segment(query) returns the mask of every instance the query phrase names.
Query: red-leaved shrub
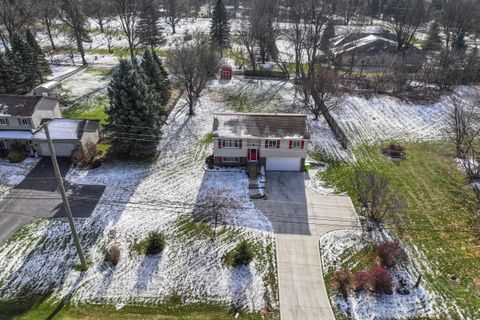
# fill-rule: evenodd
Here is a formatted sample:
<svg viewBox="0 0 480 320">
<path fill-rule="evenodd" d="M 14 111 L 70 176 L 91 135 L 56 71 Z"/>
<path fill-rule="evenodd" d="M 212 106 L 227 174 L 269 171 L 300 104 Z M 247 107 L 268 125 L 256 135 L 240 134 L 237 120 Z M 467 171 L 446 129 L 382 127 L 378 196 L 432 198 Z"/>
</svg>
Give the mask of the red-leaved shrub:
<svg viewBox="0 0 480 320">
<path fill-rule="evenodd" d="M 340 269 L 335 271 L 332 282 L 332 286 L 334 290 L 338 291 L 340 293 L 345 297 L 347 297 L 348 293 L 349 293 L 352 286 L 352 275 L 350 270 L 343 268 Z"/>
<path fill-rule="evenodd" d="M 370 289 L 374 292 L 378 294 L 392 294 L 392 277 L 390 273 L 387 269 L 379 267 L 375 267 L 369 271 L 369 280 L 371 288 Z"/>
<path fill-rule="evenodd" d="M 393 267 L 398 264 L 406 262 L 408 257 L 406 251 L 403 249 L 398 241 L 388 241 L 376 246 L 376 251 L 381 261 L 383 267 L 389 268 Z"/>
<path fill-rule="evenodd" d="M 371 286 L 370 275 L 369 271 L 365 270 L 363 270 L 356 273 L 355 272 L 354 279 L 354 290 L 358 292 L 359 291 L 369 291 Z"/>
</svg>

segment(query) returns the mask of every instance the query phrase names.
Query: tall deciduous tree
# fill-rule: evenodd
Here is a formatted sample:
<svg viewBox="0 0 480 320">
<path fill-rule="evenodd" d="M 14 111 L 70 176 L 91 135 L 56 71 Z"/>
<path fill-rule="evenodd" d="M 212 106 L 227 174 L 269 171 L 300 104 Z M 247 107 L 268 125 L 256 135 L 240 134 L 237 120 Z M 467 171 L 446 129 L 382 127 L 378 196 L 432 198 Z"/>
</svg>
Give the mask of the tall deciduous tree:
<svg viewBox="0 0 480 320">
<path fill-rule="evenodd" d="M 165 14 L 164 18 L 166 23 L 172 28 L 172 33 L 175 34 L 176 32 L 176 27 L 180 20 L 183 14 L 185 9 L 184 6 L 184 0 L 163 0 L 164 2 L 163 7 L 164 5 L 164 10 Z"/>
<path fill-rule="evenodd" d="M 110 101 L 110 106 L 106 111 L 108 115 L 108 124 L 105 131 L 110 132 L 112 139 L 112 146 L 114 151 L 120 154 L 139 159 L 144 159 L 152 156 L 156 154 L 158 144 L 161 138 L 161 126 L 163 110 L 161 106 L 153 95 L 145 82 L 142 69 L 125 60 L 121 60 L 119 66 L 113 73 L 111 82 L 108 88 L 108 93 Z"/>
<path fill-rule="evenodd" d="M 216 54 L 209 38 L 197 33 L 193 40 L 186 43 L 178 43 L 175 49 L 170 52 L 167 60 L 167 64 L 172 74 L 172 78 L 185 90 L 187 100 L 189 107 L 189 115 L 193 115 L 195 106 L 202 93 L 206 87 L 208 81 L 218 68 L 219 62 Z"/>
<path fill-rule="evenodd" d="M 140 11 L 139 18 L 138 27 L 139 43 L 145 46 L 149 46 L 152 51 L 159 45 L 161 45 L 165 40 L 159 27 L 158 24 L 160 17 L 160 13 L 158 9 L 158 3 L 155 1 L 147 0 L 143 0 Z"/>
<path fill-rule="evenodd" d="M 229 46 L 230 36 L 230 26 L 227 11 L 223 2 L 223 0 L 217 0 L 216 4 L 213 10 L 211 27 L 210 32 L 211 37 L 213 42 L 219 48 L 222 58 L 223 56 L 223 50 Z"/>
<path fill-rule="evenodd" d="M 11 42 L 14 33 L 23 33 L 25 27 L 29 25 L 32 21 L 34 14 L 33 8 L 34 8 L 32 0 L 0 0 L 0 22 L 8 33 L 8 37 Z M 6 40 L 2 36 L 2 40 Z"/>
<path fill-rule="evenodd" d="M 37 9 L 37 16 L 42 22 L 45 27 L 46 32 L 49 39 L 52 50 L 56 50 L 56 46 L 54 40 L 54 35 L 53 35 L 55 24 L 55 19 L 58 15 L 58 9 L 57 11 L 58 1 L 56 0 L 44 0 L 38 2 Z"/>
<path fill-rule="evenodd" d="M 87 65 L 87 62 L 85 58 L 85 52 L 83 42 L 88 36 L 88 30 L 86 26 L 86 18 L 78 1 L 79 0 L 60 0 L 60 8 L 59 12 L 62 20 L 69 28 L 72 36 L 76 41 L 77 49 L 80 53 L 82 60 L 82 65 Z"/>
<path fill-rule="evenodd" d="M 144 53 L 142 62 L 141 66 L 146 76 L 146 81 L 152 92 L 158 99 L 158 100 L 162 106 L 166 106 L 170 98 L 171 93 L 170 90 L 170 83 L 168 79 L 165 75 L 165 70 L 162 65 L 160 59 L 155 59 L 148 49 Z"/>
<path fill-rule="evenodd" d="M 446 47 L 451 48 L 461 49 L 465 46 L 464 38 L 467 33 L 474 31 L 476 22 L 480 13 L 480 3 L 475 0 L 445 0 L 444 2 L 442 11 L 440 17 L 440 22 L 442 26 L 445 37 Z"/>
<path fill-rule="evenodd" d="M 135 50 L 138 43 L 138 24 L 140 12 L 140 1 L 122 0 L 112 0 L 116 15 L 119 17 L 121 24 L 121 28 L 125 36 L 126 36 L 129 47 L 131 61 L 135 64 Z"/>
</svg>

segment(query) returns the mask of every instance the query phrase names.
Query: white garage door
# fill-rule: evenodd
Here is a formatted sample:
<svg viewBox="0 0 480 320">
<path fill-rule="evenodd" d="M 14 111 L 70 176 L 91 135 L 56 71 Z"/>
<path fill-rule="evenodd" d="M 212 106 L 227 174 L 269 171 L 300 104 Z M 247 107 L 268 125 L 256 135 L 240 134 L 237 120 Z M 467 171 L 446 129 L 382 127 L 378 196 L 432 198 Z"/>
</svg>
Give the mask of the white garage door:
<svg viewBox="0 0 480 320">
<path fill-rule="evenodd" d="M 300 163 L 301 159 L 300 158 L 278 157 L 268 157 L 266 163 L 266 170 L 271 171 L 300 171 Z"/>
<path fill-rule="evenodd" d="M 70 143 L 54 143 L 54 147 L 56 155 L 59 157 L 70 157 L 75 148 L 75 145 Z M 47 143 L 41 143 L 40 145 L 41 151 L 43 156 L 50 156 L 50 151 Z"/>
</svg>

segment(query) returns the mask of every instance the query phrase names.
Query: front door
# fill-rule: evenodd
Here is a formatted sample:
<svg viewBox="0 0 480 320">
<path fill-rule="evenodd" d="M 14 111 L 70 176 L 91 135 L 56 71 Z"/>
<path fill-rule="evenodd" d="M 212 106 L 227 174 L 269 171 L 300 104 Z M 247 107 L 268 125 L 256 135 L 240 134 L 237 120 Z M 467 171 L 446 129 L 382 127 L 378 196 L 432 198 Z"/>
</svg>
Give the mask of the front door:
<svg viewBox="0 0 480 320">
<path fill-rule="evenodd" d="M 258 161 L 258 149 L 249 149 L 248 160 L 251 161 Z"/>
</svg>

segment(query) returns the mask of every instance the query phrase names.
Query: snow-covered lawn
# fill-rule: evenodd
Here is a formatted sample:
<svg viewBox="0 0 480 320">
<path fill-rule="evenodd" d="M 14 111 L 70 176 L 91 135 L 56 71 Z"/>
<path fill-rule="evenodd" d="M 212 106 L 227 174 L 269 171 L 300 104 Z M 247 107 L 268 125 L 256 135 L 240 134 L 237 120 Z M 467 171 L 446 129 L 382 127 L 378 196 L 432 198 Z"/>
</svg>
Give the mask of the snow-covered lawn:
<svg viewBox="0 0 480 320">
<path fill-rule="evenodd" d="M 19 163 L 11 163 L 6 159 L 0 159 L 0 199 L 4 197 L 8 191 L 16 185 L 20 183 L 30 171 L 32 169 L 33 169 L 38 162 L 40 158 L 26 158 L 23 162 Z"/>
<path fill-rule="evenodd" d="M 204 172 L 204 161 L 211 147 L 203 142 L 205 135 L 211 130 L 213 112 L 226 110 L 218 92 L 224 86 L 215 82 L 209 89 L 194 117 L 188 117 L 182 99 L 171 115 L 164 130 L 164 137 L 159 146 L 161 152 L 158 161 L 150 165 L 142 164 L 113 162 L 91 171 L 71 170 L 67 176 L 68 181 L 84 184 L 101 184 L 107 187 L 91 218 L 76 220 L 83 247 L 92 265 L 86 272 L 80 273 L 73 268 L 78 262 L 67 221 L 61 219 L 43 220 L 27 227 L 23 238 L 0 247 L 0 296 L 4 299 L 16 298 L 27 290 L 32 295 L 51 293 L 53 298 L 59 299 L 72 292 L 71 300 L 75 302 L 111 303 L 119 307 L 127 303 L 159 302 L 178 294 L 186 302 L 207 302 L 234 303 L 258 312 L 270 300 L 276 306 L 275 295 L 265 280 L 268 274 L 275 273 L 275 266 L 270 263 L 266 247 L 275 247 L 271 224 L 248 198 L 248 180 L 244 172 Z M 224 190 L 240 201 L 241 205 L 230 210 L 227 225 L 214 242 L 209 236 L 196 231 L 195 225 L 189 218 L 194 204 L 203 190 Z M 223 263 L 223 256 L 243 239 L 250 239 L 257 248 L 257 256 L 248 267 L 230 269 Z M 166 237 L 166 248 L 161 254 L 147 257 L 139 255 L 130 249 L 133 244 L 145 238 L 150 231 L 161 231 Z M 104 263 L 105 250 L 112 244 L 118 244 L 121 250 L 120 262 L 115 268 Z"/>
<path fill-rule="evenodd" d="M 376 295 L 364 292 L 351 292 L 346 299 L 333 291 L 330 295 L 331 301 L 336 310 L 352 319 L 366 320 L 381 319 L 405 319 L 415 317 L 423 317 L 427 318 L 441 316 L 446 307 L 438 297 L 429 291 L 422 284 L 417 288 L 413 288 L 419 273 L 413 261 L 408 261 L 405 266 L 395 267 L 390 271 L 394 279 L 393 283 L 394 291 L 392 295 Z M 387 233 L 374 234 L 367 241 L 359 230 L 341 230 L 328 233 L 321 237 L 320 244 L 324 269 L 325 274 L 331 273 L 342 267 L 352 268 L 357 261 L 349 261 L 352 255 L 361 250 L 368 244 L 391 240 Z M 399 279 L 405 281 L 408 293 L 401 294 L 395 290 L 399 285 Z"/>
<path fill-rule="evenodd" d="M 56 65 L 52 65 L 50 66 L 52 73 L 48 78 L 49 80 L 54 79 L 61 76 L 65 75 L 71 72 L 72 72 L 78 68 L 80 67 L 76 66 L 70 66 Z"/>
<path fill-rule="evenodd" d="M 100 88 L 106 88 L 110 80 L 109 77 L 99 72 L 95 72 L 95 69 L 88 69 L 88 68 L 73 75 L 67 79 L 62 82 L 62 88 L 68 90 L 70 97 L 75 98 L 81 97 L 94 91 Z"/>
</svg>

